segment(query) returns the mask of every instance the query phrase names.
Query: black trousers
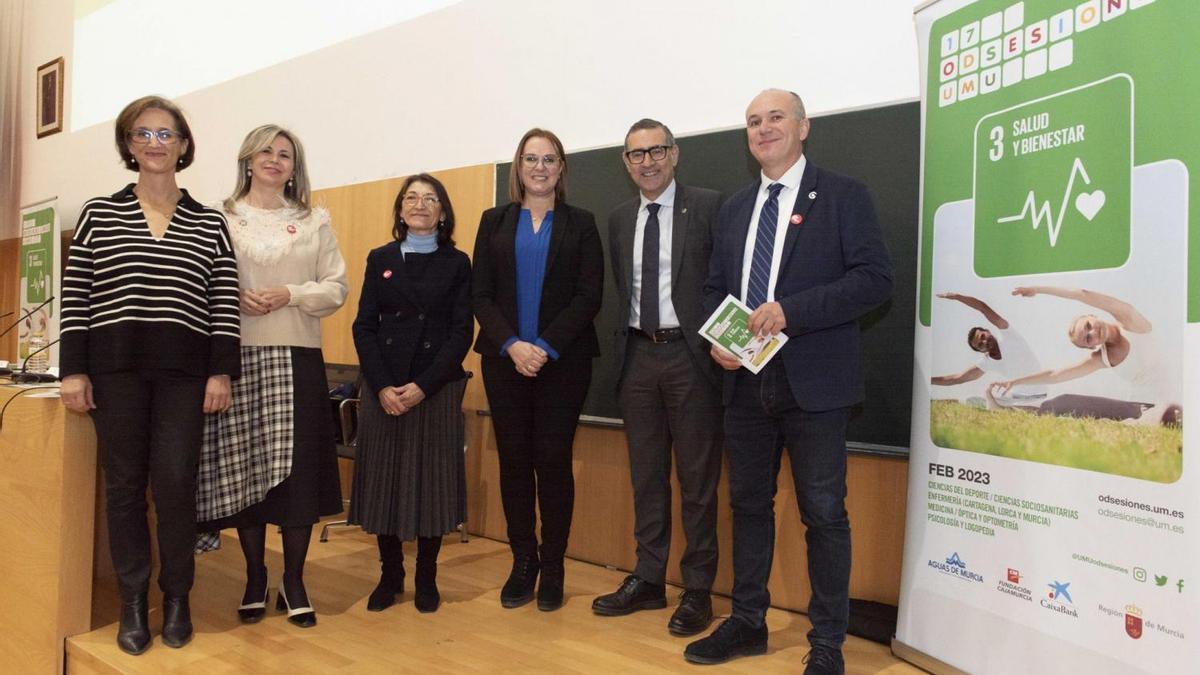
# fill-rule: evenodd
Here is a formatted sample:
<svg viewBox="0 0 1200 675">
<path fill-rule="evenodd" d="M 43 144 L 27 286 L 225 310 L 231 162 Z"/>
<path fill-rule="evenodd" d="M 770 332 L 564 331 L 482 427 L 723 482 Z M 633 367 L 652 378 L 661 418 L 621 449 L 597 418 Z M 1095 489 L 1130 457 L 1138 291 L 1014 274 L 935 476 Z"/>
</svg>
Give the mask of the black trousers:
<svg viewBox="0 0 1200 675">
<path fill-rule="evenodd" d="M 696 366 L 685 340 L 659 344 L 638 335 L 629 336 L 619 400 L 625 421 L 634 498 L 637 563 L 634 574 L 657 585 L 665 582 L 672 529 L 672 447 L 680 489 L 682 523 L 686 537 L 686 546 L 680 561 L 681 575 L 686 589 L 710 590 L 716 574 L 718 561 L 717 526 L 717 495 L 723 443 L 723 410 L 719 391 Z"/>
<path fill-rule="evenodd" d="M 151 563 L 146 491 L 149 484 L 155 504 L 160 563 L 159 586 L 166 597 L 186 596 L 194 579 L 195 502 L 196 482 L 203 425 L 203 403 L 206 378 L 159 371 L 147 373 L 124 372 L 92 376 L 96 408 L 90 412 L 95 423 L 101 462 L 104 470 L 109 543 L 120 592 L 124 600 L 148 590 Z"/>
<path fill-rule="evenodd" d="M 482 371 L 495 431 L 499 457 L 501 493 L 510 544 L 515 555 L 533 555 L 538 552 L 535 525 L 540 506 L 542 543 L 540 555 L 543 561 L 560 561 L 565 554 L 573 512 L 574 482 L 572 463 L 573 443 L 579 416 L 590 383 L 592 367 L 591 359 L 566 359 L 548 362 L 536 377 L 529 378 L 518 373 L 508 358 L 483 357 Z"/>
</svg>

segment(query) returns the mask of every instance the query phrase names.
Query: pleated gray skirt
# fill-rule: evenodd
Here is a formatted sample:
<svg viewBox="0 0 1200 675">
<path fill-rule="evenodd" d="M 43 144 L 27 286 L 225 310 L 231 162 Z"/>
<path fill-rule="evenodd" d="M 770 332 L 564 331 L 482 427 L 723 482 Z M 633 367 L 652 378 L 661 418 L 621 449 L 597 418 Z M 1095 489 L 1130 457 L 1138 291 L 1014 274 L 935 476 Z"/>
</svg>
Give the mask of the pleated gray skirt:
<svg viewBox="0 0 1200 675">
<path fill-rule="evenodd" d="M 368 388 L 363 391 L 360 406 L 358 441 L 348 521 L 373 534 L 397 536 L 403 540 L 444 535 L 455 530 L 465 520 L 466 498 L 463 418 L 461 409 L 466 379 L 450 382 L 405 415 L 392 416 L 383 411 L 376 396 Z"/>
</svg>

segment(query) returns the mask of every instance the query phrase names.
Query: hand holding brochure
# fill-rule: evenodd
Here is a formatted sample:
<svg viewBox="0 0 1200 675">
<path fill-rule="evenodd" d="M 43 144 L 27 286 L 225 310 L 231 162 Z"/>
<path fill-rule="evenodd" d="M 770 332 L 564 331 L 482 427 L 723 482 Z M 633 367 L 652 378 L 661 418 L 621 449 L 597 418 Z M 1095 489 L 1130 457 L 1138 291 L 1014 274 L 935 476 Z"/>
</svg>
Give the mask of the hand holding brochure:
<svg viewBox="0 0 1200 675">
<path fill-rule="evenodd" d="M 744 367 L 756 374 L 768 363 L 787 341 L 788 337 L 781 333 L 773 336 L 755 335 L 748 329 L 748 322 L 751 312 L 748 307 L 732 295 L 728 295 L 709 318 L 699 332 L 705 339 L 735 355 Z"/>
</svg>

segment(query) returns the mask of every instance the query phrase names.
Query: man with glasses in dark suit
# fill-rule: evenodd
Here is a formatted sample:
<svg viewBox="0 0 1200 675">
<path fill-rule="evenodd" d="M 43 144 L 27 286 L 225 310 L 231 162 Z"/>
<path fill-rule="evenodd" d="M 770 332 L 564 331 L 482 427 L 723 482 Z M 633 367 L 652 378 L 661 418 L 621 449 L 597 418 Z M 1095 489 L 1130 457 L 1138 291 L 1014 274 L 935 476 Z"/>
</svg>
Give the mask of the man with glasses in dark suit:
<svg viewBox="0 0 1200 675">
<path fill-rule="evenodd" d="M 712 619 L 710 592 L 717 568 L 716 491 L 720 471 L 722 435 L 719 371 L 698 331 L 705 318 L 702 289 L 707 276 L 720 195 L 714 191 L 680 185 L 673 178 L 680 151 L 670 130 L 659 121 L 643 118 L 627 132 L 623 161 L 640 195 L 618 206 L 609 217 L 610 258 L 620 304 L 615 350 L 621 369 L 618 381 L 618 398 L 625 420 L 634 497 L 638 565 L 616 592 L 597 597 L 592 610 L 600 616 L 626 615 L 639 610 L 666 607 L 665 578 L 671 539 L 672 493 L 671 483 L 672 447 L 680 486 L 683 527 L 688 542 L 679 564 L 684 587 L 679 604 L 668 623 L 669 633 L 682 637 L 705 631 Z"/>
</svg>

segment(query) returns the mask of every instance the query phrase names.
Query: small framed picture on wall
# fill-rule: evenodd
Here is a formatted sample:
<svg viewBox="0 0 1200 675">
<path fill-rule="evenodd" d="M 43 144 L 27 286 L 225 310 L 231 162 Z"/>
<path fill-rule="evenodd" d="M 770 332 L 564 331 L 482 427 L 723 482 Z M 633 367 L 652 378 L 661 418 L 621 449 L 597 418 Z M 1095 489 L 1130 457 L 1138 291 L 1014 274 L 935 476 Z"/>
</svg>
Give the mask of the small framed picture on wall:
<svg viewBox="0 0 1200 675">
<path fill-rule="evenodd" d="M 37 137 L 41 138 L 61 131 L 63 126 L 64 59 L 60 57 L 37 68 L 37 90 L 36 129 Z"/>
</svg>

